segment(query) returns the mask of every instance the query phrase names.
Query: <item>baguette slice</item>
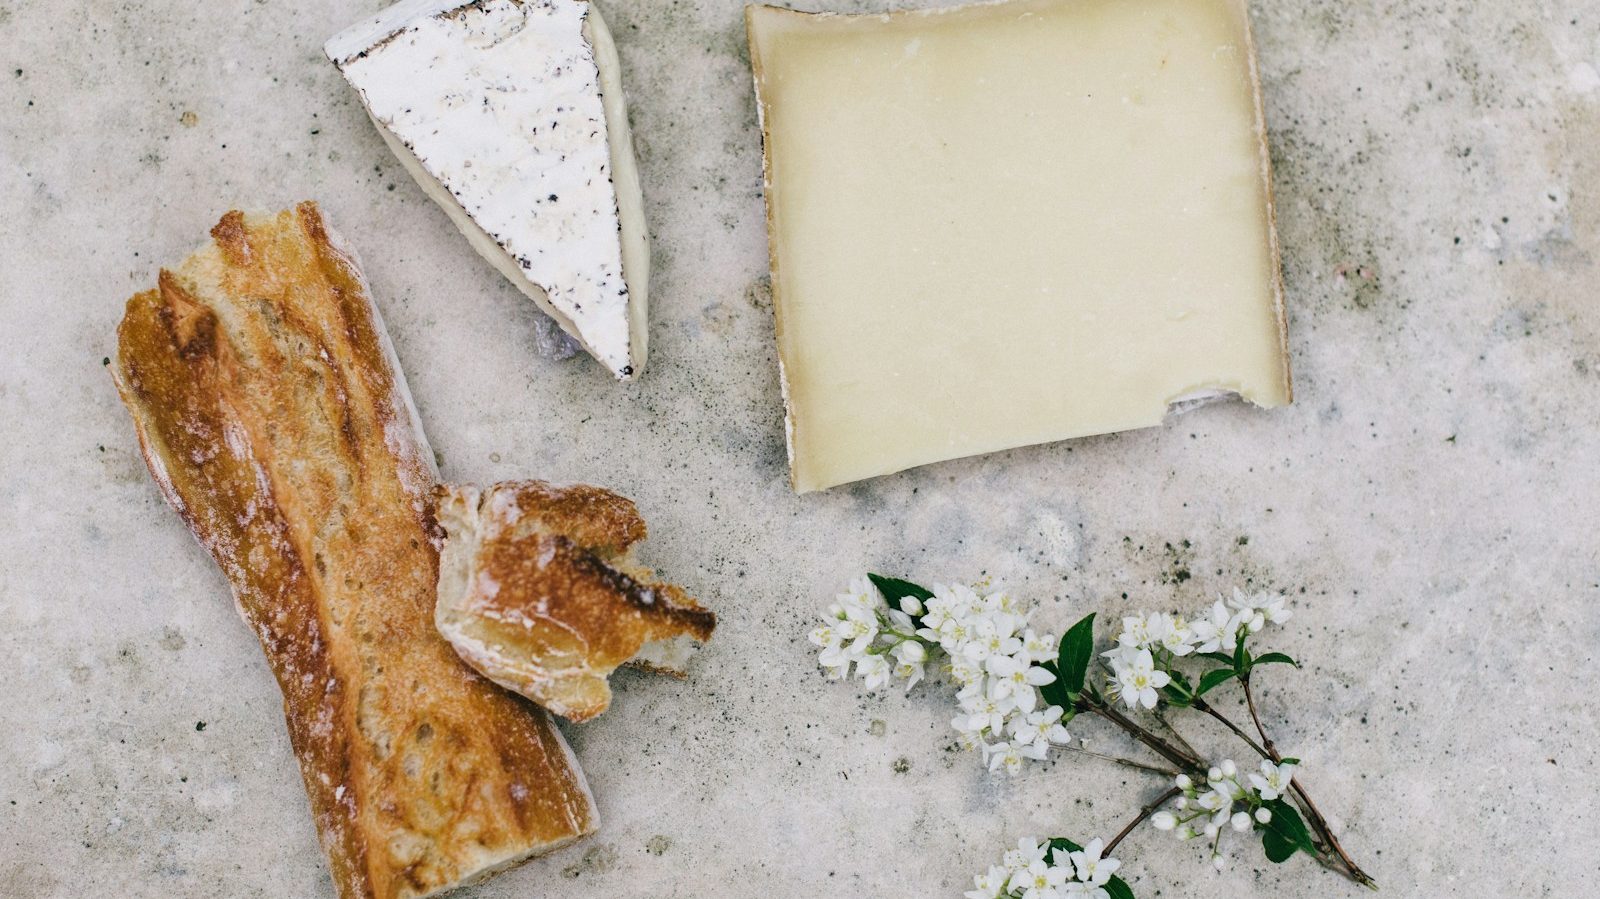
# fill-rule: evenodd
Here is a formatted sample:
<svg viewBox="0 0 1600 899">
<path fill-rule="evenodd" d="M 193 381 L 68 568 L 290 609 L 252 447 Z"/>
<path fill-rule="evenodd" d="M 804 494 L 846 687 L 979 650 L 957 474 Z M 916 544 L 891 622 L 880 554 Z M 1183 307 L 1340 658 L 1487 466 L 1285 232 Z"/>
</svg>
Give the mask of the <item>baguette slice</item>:
<svg viewBox="0 0 1600 899">
<path fill-rule="evenodd" d="M 717 619 L 677 586 L 655 582 L 652 572 L 632 560 L 630 548 L 646 536 L 645 525 L 631 501 L 601 488 L 584 485 L 557 487 L 538 481 L 501 482 L 486 489 L 446 486 L 439 489 L 438 517 L 448 535 L 441 563 L 436 624 L 464 659 L 485 676 L 572 721 L 584 721 L 606 711 L 612 694 L 606 676 L 626 662 L 681 677 L 693 643 L 709 641 Z"/>
<path fill-rule="evenodd" d="M 331 237 L 315 203 L 264 218 L 229 211 L 212 231 L 213 240 L 175 269 L 161 271 L 158 288 L 132 297 L 121 325 L 114 377 L 134 420 L 147 463 L 163 494 L 229 578 L 239 612 L 257 634 L 282 691 L 288 727 L 337 894 L 348 899 L 430 896 L 569 843 L 597 827 L 595 806 L 572 754 L 550 718 L 468 670 L 434 629 L 431 616 L 439 560 L 430 494 L 437 474 L 370 292 L 353 257 Z"/>
</svg>

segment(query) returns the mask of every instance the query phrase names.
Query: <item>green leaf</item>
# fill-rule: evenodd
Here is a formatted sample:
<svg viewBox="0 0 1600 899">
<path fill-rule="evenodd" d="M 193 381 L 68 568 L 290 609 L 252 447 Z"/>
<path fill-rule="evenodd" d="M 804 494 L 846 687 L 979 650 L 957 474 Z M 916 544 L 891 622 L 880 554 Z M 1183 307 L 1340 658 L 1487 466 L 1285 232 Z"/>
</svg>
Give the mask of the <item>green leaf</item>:
<svg viewBox="0 0 1600 899">
<path fill-rule="evenodd" d="M 1049 842 L 1049 846 L 1052 851 L 1075 852 L 1082 851 L 1082 846 L 1068 839 L 1067 838 L 1052 838 Z"/>
<path fill-rule="evenodd" d="M 907 596 L 913 597 L 921 601 L 932 598 L 934 594 L 922 586 L 905 580 L 869 573 L 868 577 L 893 607 L 899 609 L 899 600 Z"/>
<path fill-rule="evenodd" d="M 1072 626 L 1061 639 L 1058 660 L 1058 675 L 1068 695 L 1076 698 L 1083 690 L 1088 667 L 1093 651 L 1093 627 L 1094 613 L 1090 613 Z"/>
<path fill-rule="evenodd" d="M 1187 708 L 1192 706 L 1194 698 L 1192 695 L 1181 692 L 1170 685 L 1161 689 L 1161 694 L 1165 701 L 1171 706 L 1175 708 Z"/>
<path fill-rule="evenodd" d="M 1273 863 L 1283 863 L 1293 856 L 1299 849 L 1297 845 L 1270 828 L 1264 828 L 1262 832 L 1262 842 L 1266 857 Z"/>
<path fill-rule="evenodd" d="M 1208 658 L 1226 665 L 1233 665 L 1233 656 L 1219 652 L 1207 652 L 1199 654 L 1198 658 Z"/>
<path fill-rule="evenodd" d="M 1075 714 L 1075 703 L 1073 699 L 1067 692 L 1061 681 L 1055 662 L 1044 662 L 1039 666 L 1056 675 L 1056 679 L 1050 683 L 1039 687 L 1039 694 L 1046 704 L 1061 707 L 1064 711 L 1062 722 L 1069 720 Z"/>
<path fill-rule="evenodd" d="M 1193 688 L 1186 675 L 1182 672 L 1176 669 L 1169 668 L 1167 671 L 1171 680 L 1171 685 L 1176 686 L 1181 692 L 1188 693 L 1193 693 Z"/>
<path fill-rule="evenodd" d="M 1292 855 L 1294 850 L 1298 849 L 1312 855 L 1316 854 L 1315 845 L 1297 810 L 1284 799 L 1280 798 L 1262 804 L 1272 813 L 1271 820 L 1263 826 L 1265 832 L 1274 834 L 1276 843 L 1268 843 L 1264 836 L 1264 848 L 1268 850 L 1268 858 L 1276 862 L 1284 859 L 1273 858 L 1274 847 L 1281 850 L 1284 845 L 1291 847 L 1285 857 Z"/>
<path fill-rule="evenodd" d="M 1183 673 L 1175 669 L 1168 670 L 1171 681 L 1166 687 L 1162 688 L 1162 694 L 1171 705 L 1182 708 L 1190 707 L 1196 694 L 1191 684 Z"/>
<path fill-rule="evenodd" d="M 1113 875 L 1103 887 L 1112 899 L 1135 899 L 1133 892 L 1126 882 L 1119 877 Z"/>
<path fill-rule="evenodd" d="M 1250 663 L 1250 656 L 1247 646 L 1247 631 L 1241 627 L 1237 640 L 1235 649 L 1231 660 L 1234 670 L 1242 676 L 1249 671 Z"/>
<path fill-rule="evenodd" d="M 1272 652 L 1255 658 L 1251 664 L 1253 668 L 1260 665 L 1277 663 L 1282 664 L 1288 664 L 1298 668 L 1300 667 L 1299 663 L 1286 654 L 1279 652 Z"/>
<path fill-rule="evenodd" d="M 1204 673 L 1200 680 L 1196 695 L 1203 695 L 1237 676 L 1237 672 L 1230 669 L 1216 669 Z"/>
</svg>

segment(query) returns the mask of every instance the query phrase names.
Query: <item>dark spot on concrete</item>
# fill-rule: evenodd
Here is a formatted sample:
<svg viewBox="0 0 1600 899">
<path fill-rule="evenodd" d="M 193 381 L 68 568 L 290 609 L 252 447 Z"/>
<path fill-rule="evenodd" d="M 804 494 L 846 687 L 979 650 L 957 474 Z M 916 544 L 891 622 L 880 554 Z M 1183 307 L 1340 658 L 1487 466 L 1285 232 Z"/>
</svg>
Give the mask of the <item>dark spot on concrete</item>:
<svg viewBox="0 0 1600 899">
<path fill-rule="evenodd" d="M 616 864 L 618 855 L 615 849 L 609 845 L 601 845 L 590 848 L 578 862 L 568 866 L 562 870 L 562 876 L 571 879 L 576 879 L 587 873 L 600 873 L 612 869 Z"/>
</svg>

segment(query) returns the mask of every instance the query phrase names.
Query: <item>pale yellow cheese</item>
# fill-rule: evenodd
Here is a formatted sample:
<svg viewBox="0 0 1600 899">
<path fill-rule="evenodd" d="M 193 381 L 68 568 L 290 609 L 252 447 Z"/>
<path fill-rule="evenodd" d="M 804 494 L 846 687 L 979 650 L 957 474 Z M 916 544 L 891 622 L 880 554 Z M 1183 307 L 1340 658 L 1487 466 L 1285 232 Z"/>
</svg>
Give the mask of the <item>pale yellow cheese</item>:
<svg viewBox="0 0 1600 899">
<path fill-rule="evenodd" d="M 764 134 L 773 278 L 794 487 L 805 492 L 941 460 L 1038 443 L 1160 424 L 1173 402 L 1225 391 L 1267 408 L 1289 402 L 1290 389 L 1264 130 L 1244 0 L 1014 0 L 944 10 L 856 16 L 808 14 L 750 6 L 747 17 Z"/>
</svg>

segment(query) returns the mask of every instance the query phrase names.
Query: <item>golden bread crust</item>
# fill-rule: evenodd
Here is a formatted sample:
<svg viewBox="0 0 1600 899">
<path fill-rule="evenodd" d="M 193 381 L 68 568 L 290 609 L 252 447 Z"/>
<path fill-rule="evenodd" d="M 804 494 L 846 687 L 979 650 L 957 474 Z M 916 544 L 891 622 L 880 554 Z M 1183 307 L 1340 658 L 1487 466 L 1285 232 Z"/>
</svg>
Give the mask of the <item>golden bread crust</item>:
<svg viewBox="0 0 1600 899">
<path fill-rule="evenodd" d="M 212 232 L 213 239 L 175 270 L 160 272 L 158 289 L 133 296 L 120 326 L 114 377 L 133 418 L 147 462 L 163 493 L 229 578 L 240 613 L 257 634 L 283 693 L 287 724 L 337 891 L 345 899 L 429 896 L 594 831 L 597 816 L 581 772 L 550 718 L 471 672 L 431 624 L 440 536 L 429 502 L 434 470 L 369 292 L 353 258 L 335 244 L 313 202 L 268 217 L 228 212 Z"/>
<path fill-rule="evenodd" d="M 484 490 L 450 486 L 439 488 L 439 518 L 448 533 L 439 591 L 438 626 L 463 657 L 483 674 L 566 718 L 582 722 L 606 710 L 611 696 L 606 677 L 649 643 L 686 638 L 705 643 L 714 632 L 716 617 L 676 586 L 655 582 L 652 572 L 633 562 L 628 551 L 646 536 L 645 526 L 632 502 L 609 491 L 586 485 L 556 487 L 537 480 L 498 483 Z"/>
</svg>

